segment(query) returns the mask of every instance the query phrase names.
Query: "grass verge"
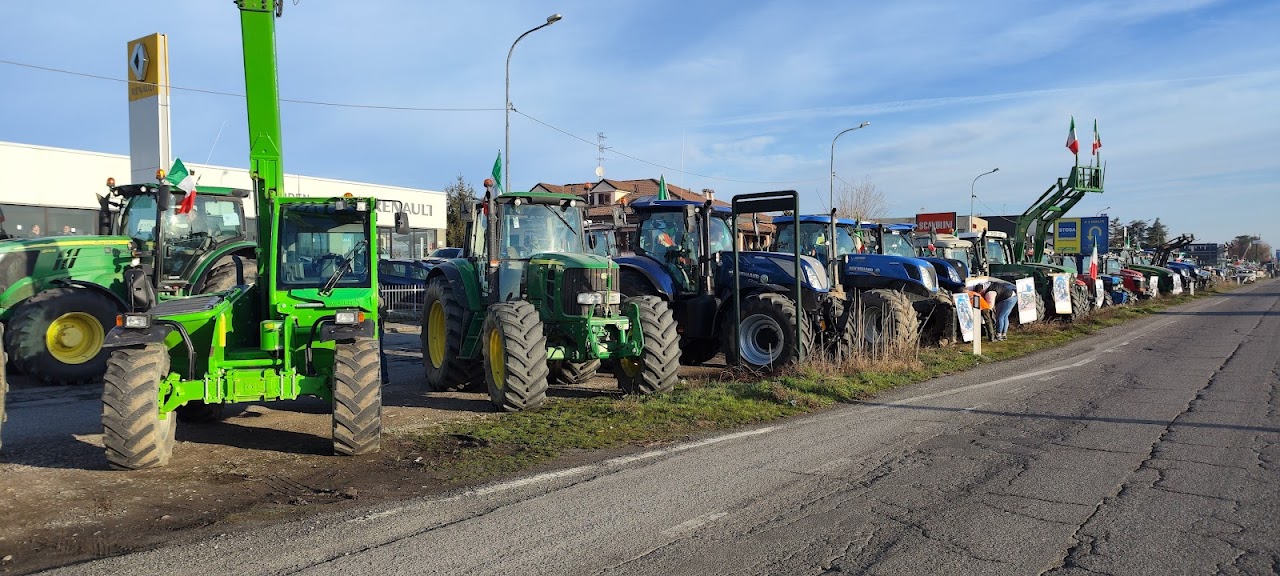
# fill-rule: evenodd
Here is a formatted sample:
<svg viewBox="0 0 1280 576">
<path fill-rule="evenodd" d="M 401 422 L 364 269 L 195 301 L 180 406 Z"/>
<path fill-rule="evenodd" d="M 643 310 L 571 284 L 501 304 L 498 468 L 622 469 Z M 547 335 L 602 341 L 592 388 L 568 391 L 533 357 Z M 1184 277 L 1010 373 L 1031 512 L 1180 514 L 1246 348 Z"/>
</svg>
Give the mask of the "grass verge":
<svg viewBox="0 0 1280 576">
<path fill-rule="evenodd" d="M 816 361 L 787 373 L 763 376 L 727 371 L 717 376 L 683 379 L 673 393 L 641 397 L 566 398 L 554 400 L 541 410 L 503 415 L 493 414 L 480 419 L 446 424 L 438 430 L 415 433 L 403 439 L 423 457 L 417 460 L 445 483 L 464 483 L 514 474 L 577 451 L 666 444 L 703 432 L 736 428 L 823 409 L 837 403 L 866 399 L 884 390 L 966 370 L 985 363 L 1020 357 L 1217 292 L 1212 289 L 1190 296 L 1165 297 L 1128 306 L 1104 309 L 1077 323 L 1037 323 L 1015 328 L 1006 342 L 983 342 L 983 356 L 972 356 L 967 345 L 925 349 L 911 355 L 859 360 L 838 366 Z"/>
</svg>

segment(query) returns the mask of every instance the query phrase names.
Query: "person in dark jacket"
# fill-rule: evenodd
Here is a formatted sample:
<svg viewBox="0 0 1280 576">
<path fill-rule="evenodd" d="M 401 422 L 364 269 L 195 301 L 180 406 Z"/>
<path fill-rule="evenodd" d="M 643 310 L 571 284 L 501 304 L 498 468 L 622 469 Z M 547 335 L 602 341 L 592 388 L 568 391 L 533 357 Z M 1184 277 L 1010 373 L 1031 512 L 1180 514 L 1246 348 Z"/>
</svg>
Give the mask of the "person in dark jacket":
<svg viewBox="0 0 1280 576">
<path fill-rule="evenodd" d="M 1010 314 L 1017 303 L 1017 295 L 1016 288 L 1012 283 L 994 278 L 990 278 L 974 285 L 971 290 L 979 293 L 993 305 L 993 312 L 995 317 L 996 329 L 995 340 L 1000 341 L 1006 340 Z"/>
</svg>

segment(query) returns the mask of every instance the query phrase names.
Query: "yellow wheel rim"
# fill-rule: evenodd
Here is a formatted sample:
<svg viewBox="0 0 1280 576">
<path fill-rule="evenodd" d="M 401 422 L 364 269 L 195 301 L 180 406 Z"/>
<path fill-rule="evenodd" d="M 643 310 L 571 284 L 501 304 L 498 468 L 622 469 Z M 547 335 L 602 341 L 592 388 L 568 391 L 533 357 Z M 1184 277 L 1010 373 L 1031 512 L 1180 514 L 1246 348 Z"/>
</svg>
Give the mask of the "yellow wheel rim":
<svg viewBox="0 0 1280 576">
<path fill-rule="evenodd" d="M 492 377 L 496 387 L 500 389 L 504 387 L 505 380 L 504 347 L 500 330 L 495 329 L 490 332 L 489 339 L 489 360 Z"/>
<path fill-rule="evenodd" d="M 428 313 L 428 349 L 430 360 L 433 366 L 438 369 L 442 367 L 444 362 L 446 338 L 445 317 L 443 306 L 440 301 L 434 301 Z"/>
<path fill-rule="evenodd" d="M 633 377 L 639 374 L 641 366 L 640 360 L 633 358 L 624 358 L 620 360 L 620 365 L 627 376 Z"/>
<path fill-rule="evenodd" d="M 50 353 L 56 360 L 65 364 L 82 364 L 94 358 L 100 351 L 105 339 L 105 332 L 101 323 L 92 315 L 82 312 L 71 312 L 58 317 L 47 327 L 45 340 L 46 346 Z"/>
</svg>

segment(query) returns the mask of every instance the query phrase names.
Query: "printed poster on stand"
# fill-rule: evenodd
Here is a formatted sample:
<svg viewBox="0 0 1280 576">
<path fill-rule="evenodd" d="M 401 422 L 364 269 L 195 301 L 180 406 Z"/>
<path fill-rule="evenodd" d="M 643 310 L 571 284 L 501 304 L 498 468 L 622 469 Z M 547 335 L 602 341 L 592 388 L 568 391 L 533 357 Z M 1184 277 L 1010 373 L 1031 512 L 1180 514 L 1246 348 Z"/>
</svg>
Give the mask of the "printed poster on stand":
<svg viewBox="0 0 1280 576">
<path fill-rule="evenodd" d="M 1100 279 L 1094 279 L 1095 295 L 1096 295 L 1095 302 L 1095 307 L 1099 308 L 1102 307 L 1105 299 L 1105 289 L 1103 281 Z"/>
<path fill-rule="evenodd" d="M 1036 305 L 1036 294 L 1033 278 L 1022 278 L 1015 281 L 1018 298 L 1018 320 L 1020 324 L 1026 324 L 1038 320 Z"/>
<path fill-rule="evenodd" d="M 967 293 L 961 293 L 952 295 L 955 302 L 957 317 L 959 322 L 961 335 L 963 342 L 972 342 L 975 328 L 974 314 L 969 297 Z"/>
<path fill-rule="evenodd" d="M 1054 309 L 1055 313 L 1059 314 L 1068 315 L 1072 313 L 1072 308 L 1070 295 L 1071 291 L 1071 275 L 1064 273 L 1050 274 L 1051 279 L 1052 293 Z"/>
<path fill-rule="evenodd" d="M 1175 274 L 1172 276 L 1173 284 L 1173 289 L 1171 294 L 1178 295 L 1182 293 L 1183 289 L 1181 279 L 1181 274 Z"/>
<path fill-rule="evenodd" d="M 1150 277 L 1149 281 L 1151 289 L 1150 291 L 1152 297 L 1157 297 L 1160 295 L 1159 286 L 1159 276 L 1154 276 L 1154 275 Z"/>
</svg>

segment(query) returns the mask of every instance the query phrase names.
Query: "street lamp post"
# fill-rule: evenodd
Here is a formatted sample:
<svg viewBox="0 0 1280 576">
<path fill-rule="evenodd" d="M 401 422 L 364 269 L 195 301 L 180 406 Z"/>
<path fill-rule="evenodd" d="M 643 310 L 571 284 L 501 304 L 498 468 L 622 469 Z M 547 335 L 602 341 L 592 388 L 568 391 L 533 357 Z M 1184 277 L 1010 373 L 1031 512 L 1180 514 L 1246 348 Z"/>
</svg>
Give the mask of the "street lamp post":
<svg viewBox="0 0 1280 576">
<path fill-rule="evenodd" d="M 562 19 L 562 15 L 557 13 L 547 17 L 546 22 L 523 33 L 513 42 L 509 50 L 506 62 L 505 95 L 505 131 L 503 157 L 503 176 L 506 183 L 501 187 L 505 191 L 510 191 L 512 180 L 509 171 L 509 154 L 510 126 L 509 117 L 512 106 L 510 96 L 510 63 L 515 46 L 525 37 L 531 33 L 550 25 Z"/>
<path fill-rule="evenodd" d="M 973 231 L 974 207 L 974 200 L 976 199 L 976 195 L 974 191 L 974 186 L 976 185 L 976 181 L 983 176 L 997 172 L 1000 169 L 997 167 L 990 171 L 980 174 L 974 178 L 971 184 L 971 206 L 967 226 L 968 224 L 968 231 Z"/>
<path fill-rule="evenodd" d="M 829 208 L 834 209 L 834 149 L 837 139 L 846 133 L 860 129 L 869 125 L 870 121 L 864 121 L 858 126 L 846 129 L 838 133 L 833 139 L 831 146 L 831 153 L 829 169 Z"/>
<path fill-rule="evenodd" d="M 840 132 L 832 140 L 829 170 L 829 201 L 830 217 L 828 237 L 828 269 L 829 277 L 837 279 L 836 272 L 837 268 L 836 261 L 836 253 L 834 249 L 836 242 L 835 232 L 836 228 L 836 209 L 834 203 L 834 149 L 837 139 L 846 133 L 867 127 L 871 122 L 865 121 L 858 126 L 846 129 Z M 795 224 L 798 242 L 799 216 L 797 213 Z"/>
<path fill-rule="evenodd" d="M 1105 211 L 1110 209 L 1112 207 L 1107 207 L 1098 211 L 1095 215 L 1095 217 L 1101 216 Z"/>
</svg>

